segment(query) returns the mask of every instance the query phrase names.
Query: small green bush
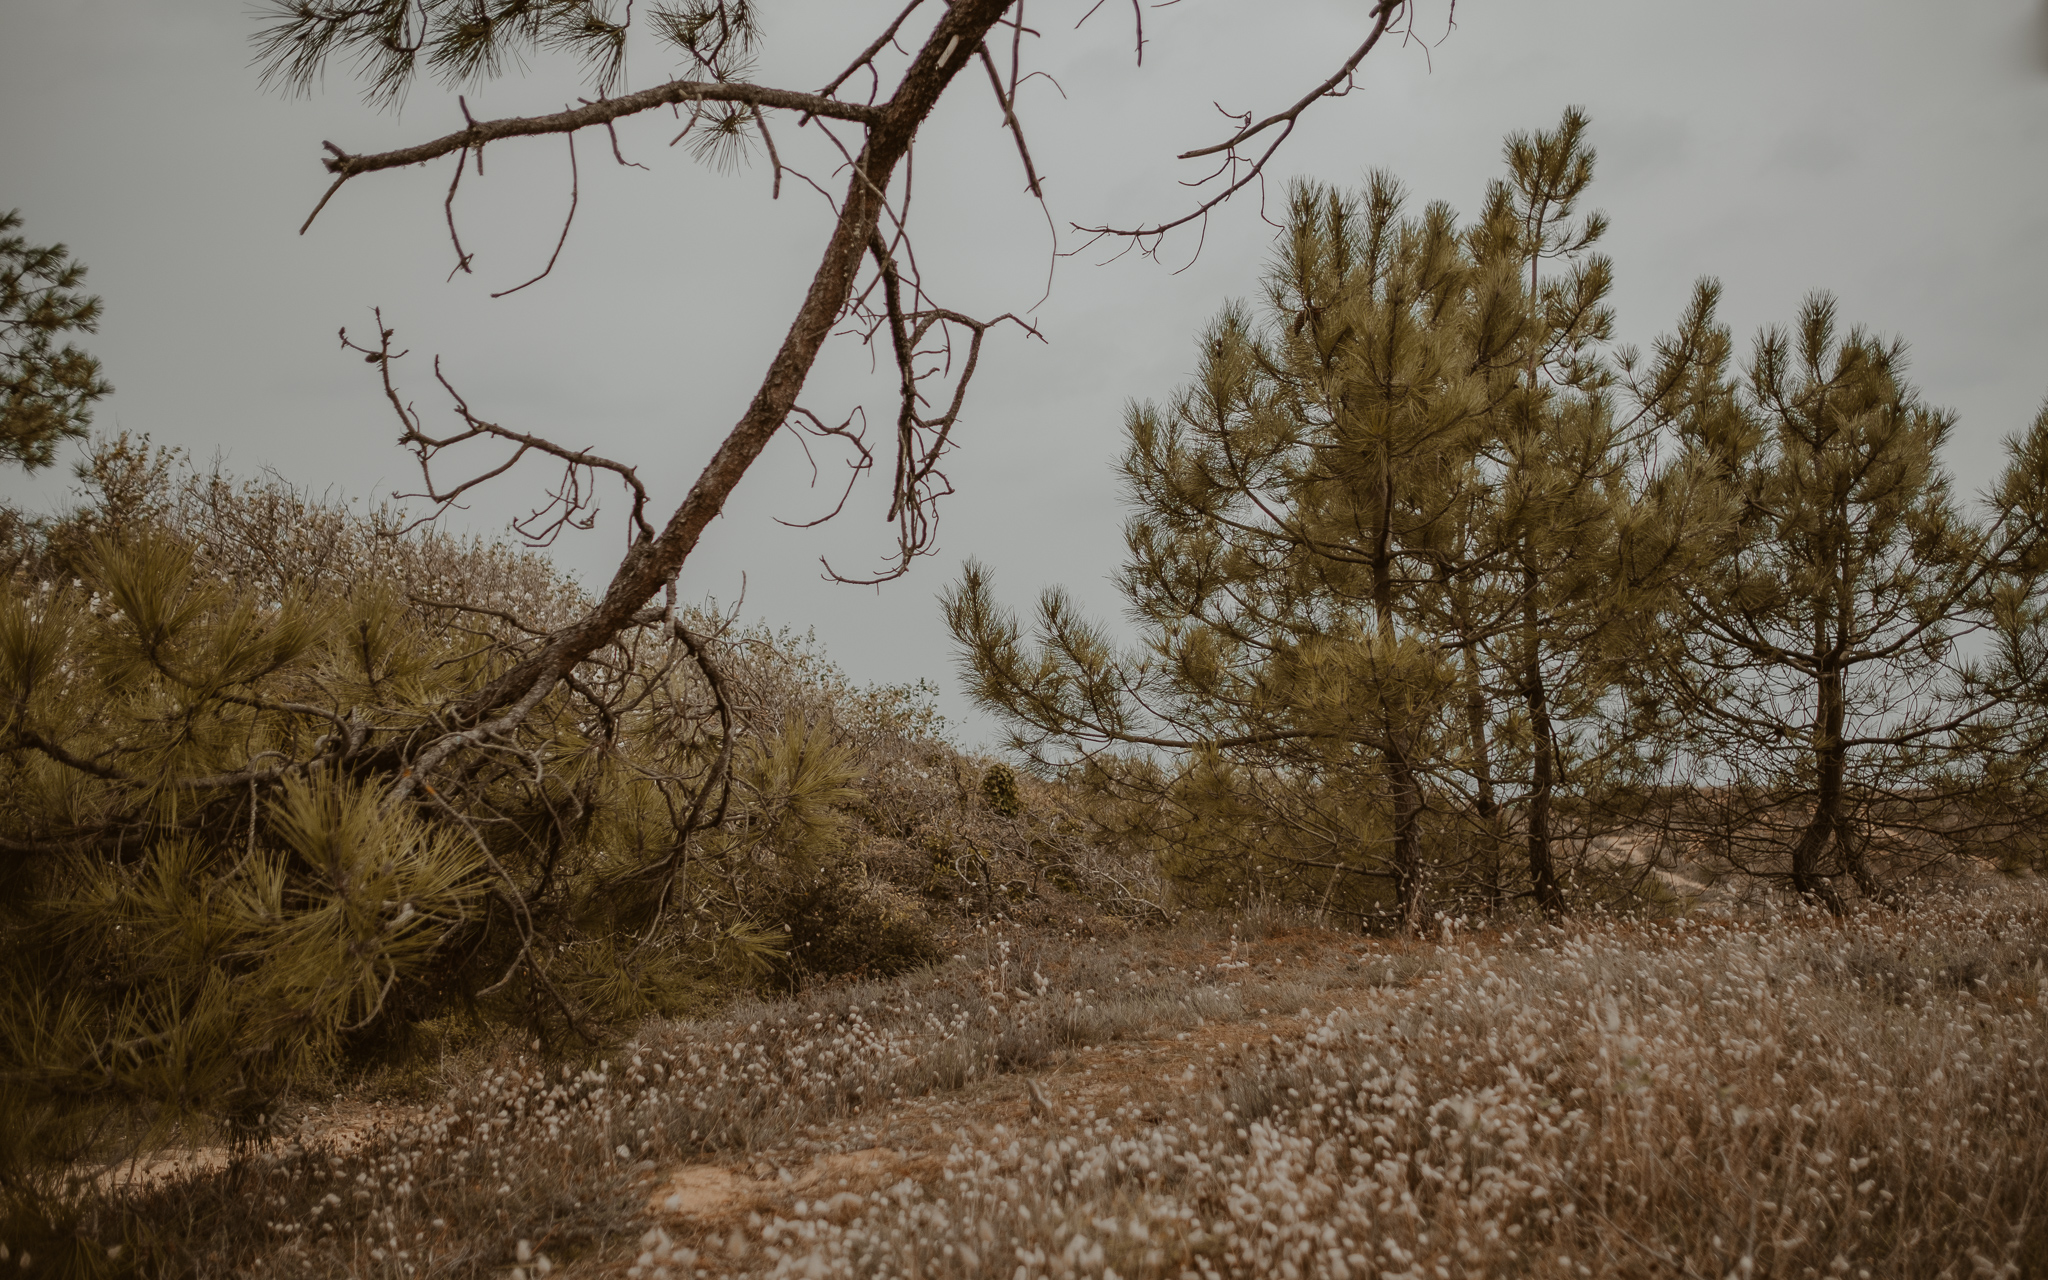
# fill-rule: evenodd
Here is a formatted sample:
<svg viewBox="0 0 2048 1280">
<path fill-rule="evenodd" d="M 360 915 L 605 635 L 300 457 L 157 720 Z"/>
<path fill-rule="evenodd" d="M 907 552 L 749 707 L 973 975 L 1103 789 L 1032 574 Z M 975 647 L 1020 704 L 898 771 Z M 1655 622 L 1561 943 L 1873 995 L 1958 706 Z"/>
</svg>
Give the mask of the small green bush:
<svg viewBox="0 0 2048 1280">
<path fill-rule="evenodd" d="M 1024 807 L 1014 772 L 1006 765 L 999 763 L 988 766 L 981 779 L 981 793 L 990 810 L 1000 817 L 1013 818 L 1022 813 Z"/>
<path fill-rule="evenodd" d="M 839 863 L 791 882 L 773 905 L 772 917 L 788 935 L 781 973 L 784 984 L 792 989 L 806 981 L 851 975 L 875 978 L 892 977 L 942 958 L 929 917 L 898 894 L 868 881 L 857 866 Z"/>
</svg>

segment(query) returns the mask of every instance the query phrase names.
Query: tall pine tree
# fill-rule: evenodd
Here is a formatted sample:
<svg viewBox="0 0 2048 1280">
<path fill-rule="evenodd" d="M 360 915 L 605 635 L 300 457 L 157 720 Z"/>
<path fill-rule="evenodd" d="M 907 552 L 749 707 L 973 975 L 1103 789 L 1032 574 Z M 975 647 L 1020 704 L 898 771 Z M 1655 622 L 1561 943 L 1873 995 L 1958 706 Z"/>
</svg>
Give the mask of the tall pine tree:
<svg viewBox="0 0 2048 1280">
<path fill-rule="evenodd" d="M 1605 220 L 1574 215 L 1593 169 L 1583 114 L 1569 111 L 1556 130 L 1508 140 L 1508 177 L 1490 190 L 1481 218 L 1467 228 L 1441 203 L 1406 218 L 1398 185 L 1380 175 L 1358 201 L 1312 185 L 1297 189 L 1261 318 L 1232 305 L 1204 337 L 1198 378 L 1166 408 L 1134 407 L 1128 418 L 1129 559 L 1119 584 L 1146 631 L 1141 652 L 1121 656 L 1055 592 L 1041 602 L 1038 651 L 1028 655 L 1018 622 L 995 606 L 978 566 L 947 600 L 973 695 L 1017 728 L 1019 745 L 1042 753 L 1123 745 L 1253 759 L 1314 789 L 1337 785 L 1377 797 L 1385 821 L 1347 858 L 1357 873 L 1385 877 L 1404 926 L 1420 923 L 1433 869 L 1424 848 L 1431 811 L 1469 810 L 1492 847 L 1515 825 L 1524 833 L 1533 893 L 1547 911 L 1564 906 L 1552 855 L 1551 817 L 1565 756 L 1599 758 L 1558 722 L 1594 725 L 1606 712 L 1611 668 L 1599 646 L 1624 598 L 1614 591 L 1619 528 L 1635 516 L 1625 465 L 1637 423 L 1615 421 L 1606 260 L 1588 252 Z M 1524 785 L 1511 805 L 1496 784 L 1516 775 Z"/>
<path fill-rule="evenodd" d="M 1699 512 L 1692 565 L 1675 579 L 1659 647 L 1671 657 L 1658 673 L 1684 729 L 1682 827 L 1703 829 L 1741 870 L 1784 877 L 1799 894 L 1839 912 L 1847 908 L 1837 881 L 1850 880 L 1866 898 L 1884 898 L 1891 888 L 1880 859 L 1901 870 L 1939 860 L 1968 845 L 2019 793 L 1992 794 L 1982 759 L 1993 723 L 2000 743 L 2038 739 L 2026 696 L 2044 674 L 2035 609 L 2041 565 L 2040 459 L 2048 455 L 2048 414 L 2012 447 L 1990 511 L 1974 516 L 1957 501 L 1939 455 L 1954 429 L 1954 415 L 1926 404 L 1905 377 L 1905 346 L 1839 323 L 1835 299 L 1818 293 L 1805 301 L 1793 326 L 1761 332 L 1741 378 L 1729 374 L 1726 332 L 1713 340 L 1718 366 L 1665 408 L 1682 448 L 1665 495 Z"/>
</svg>

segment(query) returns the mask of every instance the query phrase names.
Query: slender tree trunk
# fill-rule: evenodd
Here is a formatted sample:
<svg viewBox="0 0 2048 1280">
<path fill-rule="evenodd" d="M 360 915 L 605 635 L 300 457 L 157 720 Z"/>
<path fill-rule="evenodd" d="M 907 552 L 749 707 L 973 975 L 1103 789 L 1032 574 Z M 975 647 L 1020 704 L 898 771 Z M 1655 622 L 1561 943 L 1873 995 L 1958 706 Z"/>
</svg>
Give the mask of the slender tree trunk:
<svg viewBox="0 0 2048 1280">
<path fill-rule="evenodd" d="M 1466 687 L 1466 715 L 1476 781 L 1475 807 L 1485 848 L 1487 871 L 1485 898 L 1489 914 L 1497 916 L 1502 910 L 1504 899 L 1501 835 L 1498 825 L 1499 808 L 1493 781 L 1485 702 L 1476 653 L 1468 647 L 1463 662 Z"/>
<path fill-rule="evenodd" d="M 1792 852 L 1792 874 L 1795 890 L 1806 899 L 1819 902 L 1838 917 L 1847 911 L 1838 893 L 1821 868 L 1821 856 L 1830 843 L 1837 843 L 1847 817 L 1844 812 L 1844 783 L 1847 751 L 1842 742 L 1845 714 L 1842 671 L 1825 665 L 1819 675 L 1813 745 L 1816 780 L 1815 811 Z"/>
<path fill-rule="evenodd" d="M 1413 936 L 1422 933 L 1425 890 L 1420 842 L 1420 820 L 1425 804 L 1418 774 L 1405 750 L 1393 750 L 1386 753 L 1389 775 L 1393 785 L 1394 867 L 1397 909 L 1402 929 Z"/>
<path fill-rule="evenodd" d="M 1867 900 L 1881 903 L 1890 901 L 1891 895 L 1887 888 L 1870 869 L 1864 857 L 1863 833 L 1849 811 L 1845 794 L 1838 818 L 1835 835 L 1838 858 Z"/>
<path fill-rule="evenodd" d="M 1528 813 L 1527 856 L 1533 891 L 1540 909 L 1549 917 L 1564 914 L 1564 899 L 1556 877 L 1552 854 L 1551 816 L 1555 786 L 1556 741 L 1547 701 L 1547 688 L 1542 668 L 1536 601 L 1537 582 L 1534 570 L 1525 568 L 1523 586 L 1524 622 L 1524 656 L 1523 689 L 1532 732 L 1532 774 Z"/>
<path fill-rule="evenodd" d="M 1387 745 L 1383 752 L 1393 792 L 1393 866 L 1397 912 L 1402 930 L 1411 934 L 1421 933 L 1424 896 L 1420 825 L 1425 800 L 1411 748 L 1409 725 L 1386 713 L 1389 705 L 1383 700 L 1381 719 Z M 1391 460 L 1383 450 L 1381 457 L 1380 494 L 1371 564 L 1373 597 L 1377 634 L 1390 655 L 1397 638 L 1393 608 L 1394 591 L 1392 533 L 1394 506 Z"/>
<path fill-rule="evenodd" d="M 1864 861 L 1863 843 L 1846 794 L 1846 747 L 1843 743 L 1846 729 L 1846 669 L 1835 674 L 1833 716 L 1830 728 L 1830 743 L 1833 749 L 1832 782 L 1835 797 L 1832 835 L 1840 864 L 1851 877 L 1867 901 L 1881 901 L 1886 896 Z M 1846 651 L 1854 620 L 1851 606 L 1855 596 L 1856 571 L 1853 562 L 1844 564 L 1838 592 L 1835 626 L 1837 635 L 1844 638 L 1837 651 Z M 1838 499 L 1839 522 L 1843 527 L 1850 524 L 1845 487 Z"/>
</svg>

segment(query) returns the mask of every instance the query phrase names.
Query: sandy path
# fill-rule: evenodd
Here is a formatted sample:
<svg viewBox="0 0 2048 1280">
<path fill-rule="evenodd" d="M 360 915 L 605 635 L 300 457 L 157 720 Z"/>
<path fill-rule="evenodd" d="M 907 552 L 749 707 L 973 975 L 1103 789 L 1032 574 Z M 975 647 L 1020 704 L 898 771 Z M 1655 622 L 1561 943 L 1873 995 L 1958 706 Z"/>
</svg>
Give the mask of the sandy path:
<svg viewBox="0 0 2048 1280">
<path fill-rule="evenodd" d="M 595 1267 L 589 1274 L 692 1276 L 699 1267 L 717 1275 L 726 1261 L 745 1254 L 749 1232 L 741 1229 L 771 1215 L 792 1216 L 797 1201 L 829 1201 L 842 1193 L 859 1197 L 907 1179 L 928 1186 L 938 1182 L 949 1150 L 1006 1143 L 1021 1132 L 1052 1137 L 1104 1119 L 1122 1131 L 1167 1120 L 1178 1095 L 1203 1087 L 1232 1056 L 1298 1033 L 1338 1008 L 1358 1010 L 1409 996 L 1375 977 L 1373 960 L 1386 957 L 1383 944 L 1366 954 L 1356 938 L 1320 933 L 1284 937 L 1240 948 L 1244 967 L 1236 971 L 1246 1015 L 1143 1038 L 1086 1047 L 1040 1071 L 977 1080 L 957 1091 L 896 1102 L 876 1112 L 812 1128 L 807 1151 L 771 1151 L 740 1161 L 696 1162 L 646 1175 L 647 1209 L 653 1222 L 639 1259 Z M 1296 1008 L 1266 1010 L 1285 988 Z"/>
</svg>

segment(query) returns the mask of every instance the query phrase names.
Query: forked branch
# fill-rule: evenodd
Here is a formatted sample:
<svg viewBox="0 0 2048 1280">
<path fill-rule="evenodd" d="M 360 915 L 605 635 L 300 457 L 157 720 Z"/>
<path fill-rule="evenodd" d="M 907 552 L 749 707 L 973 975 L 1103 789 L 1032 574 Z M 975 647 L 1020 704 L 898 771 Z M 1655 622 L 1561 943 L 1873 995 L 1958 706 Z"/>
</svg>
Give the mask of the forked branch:
<svg viewBox="0 0 2048 1280">
<path fill-rule="evenodd" d="M 1262 181 L 1267 166 L 1291 134 L 1302 115 L 1320 99 L 1345 96 L 1352 90 L 1356 68 L 1384 37 L 1397 14 L 1412 13 L 1409 0 L 1380 0 L 1369 13 L 1373 25 L 1363 42 L 1355 48 L 1336 72 L 1288 108 L 1253 123 L 1248 112 L 1241 118 L 1245 123 L 1231 136 L 1218 143 L 1181 153 L 1179 160 L 1218 155 L 1222 158 L 1216 171 L 1188 185 L 1199 188 L 1219 179 L 1228 179 L 1226 186 L 1181 216 L 1167 221 L 1127 228 L 1071 224 L 1075 230 L 1089 237 L 1088 245 L 1106 237 L 1129 240 L 1149 254 L 1166 233 L 1204 218 L 1250 184 Z M 1258 136 L 1278 130 L 1258 157 L 1247 160 L 1237 149 Z"/>
<path fill-rule="evenodd" d="M 513 525 L 534 546 L 547 546 L 565 528 L 588 529 L 595 520 L 595 500 L 586 493 L 589 477 L 598 470 L 614 474 L 632 498 L 630 514 L 635 541 L 653 537 L 654 531 L 646 516 L 648 493 L 635 468 L 586 450 L 573 450 L 538 435 L 516 431 L 478 417 L 435 360 L 433 375 L 450 398 L 464 429 L 436 438 L 423 429 L 418 412 L 400 394 L 391 373 L 392 365 L 407 352 L 391 350 L 394 331 L 383 326 L 379 309 L 376 347 L 361 345 L 350 338 L 345 327 L 340 334 L 341 345 L 378 365 L 384 393 L 401 423 L 401 443 L 413 451 L 420 465 L 425 491 L 400 497 L 423 497 L 435 504 L 435 511 L 415 524 L 429 522 L 473 489 L 512 470 L 530 451 L 552 457 L 565 464 L 563 479 L 551 493 L 551 502 Z M 518 446 L 505 462 L 444 489 L 434 482 L 432 461 L 444 449 L 482 438 L 500 439 Z"/>
<path fill-rule="evenodd" d="M 870 237 L 869 252 L 875 262 L 884 308 L 868 325 L 866 340 L 872 341 L 877 328 L 887 332 L 898 381 L 897 448 L 890 503 L 886 517 L 898 525 L 898 547 L 887 568 L 873 577 L 846 577 L 821 558 L 829 578 L 843 583 L 873 585 L 902 576 L 916 557 L 931 552 L 936 534 L 936 502 L 953 491 L 939 464 L 950 445 L 987 331 L 1007 321 L 1042 341 L 1044 335 L 1031 323 L 1009 312 L 984 321 L 936 305 L 913 310 L 905 305 L 905 283 L 893 252 L 878 230 Z M 966 330 L 967 350 L 958 360 L 958 372 L 944 410 L 933 417 L 922 411 L 928 402 L 920 385 L 930 377 L 952 374 L 956 362 L 953 329 Z M 912 285 L 913 296 L 923 292 Z"/>
<path fill-rule="evenodd" d="M 330 142 L 324 145 L 330 153 L 322 165 L 337 177 L 299 231 L 303 235 L 343 182 L 360 174 L 424 163 L 451 153 L 477 151 L 480 164 L 482 148 L 488 143 L 510 138 L 566 134 L 601 125 L 609 128 L 616 120 L 660 107 L 688 103 L 721 102 L 803 111 L 806 115 L 846 120 L 871 126 L 878 122 L 880 108 L 820 95 L 740 82 L 675 80 L 636 93 L 589 102 L 575 108 L 542 115 L 468 122 L 464 129 L 409 147 L 381 153 L 351 154 Z"/>
</svg>

